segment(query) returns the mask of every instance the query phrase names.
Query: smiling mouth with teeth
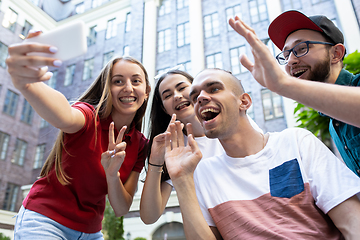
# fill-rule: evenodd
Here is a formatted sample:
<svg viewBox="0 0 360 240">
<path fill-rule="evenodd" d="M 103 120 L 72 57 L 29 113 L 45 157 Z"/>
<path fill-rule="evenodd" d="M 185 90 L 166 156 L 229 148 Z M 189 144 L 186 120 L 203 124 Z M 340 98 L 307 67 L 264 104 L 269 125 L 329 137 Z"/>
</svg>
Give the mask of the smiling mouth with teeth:
<svg viewBox="0 0 360 240">
<path fill-rule="evenodd" d="M 128 103 L 136 101 L 136 98 L 134 97 L 123 97 L 119 98 L 120 101 L 124 103 Z"/>
<path fill-rule="evenodd" d="M 302 69 L 300 70 L 299 70 L 293 73 L 293 76 L 297 78 L 301 76 L 301 75 L 307 71 L 306 69 Z"/>
<path fill-rule="evenodd" d="M 176 110 L 180 110 L 185 108 L 189 106 L 190 106 L 190 102 L 188 101 L 184 102 L 183 102 L 176 106 L 175 109 Z"/>
<path fill-rule="evenodd" d="M 220 112 L 219 110 L 212 108 L 207 108 L 201 111 L 201 116 L 203 120 L 208 121 L 215 118 Z"/>
</svg>

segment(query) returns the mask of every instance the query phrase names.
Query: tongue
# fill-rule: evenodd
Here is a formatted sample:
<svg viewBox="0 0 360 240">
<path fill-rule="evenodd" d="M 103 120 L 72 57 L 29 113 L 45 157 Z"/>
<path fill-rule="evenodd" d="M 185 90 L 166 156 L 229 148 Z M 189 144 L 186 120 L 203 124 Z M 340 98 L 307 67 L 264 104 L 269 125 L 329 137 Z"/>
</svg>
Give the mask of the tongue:
<svg viewBox="0 0 360 240">
<path fill-rule="evenodd" d="M 202 114 L 204 120 L 208 121 L 216 117 L 218 115 L 212 112 L 207 112 Z"/>
<path fill-rule="evenodd" d="M 179 108 L 178 106 L 178 110 L 181 110 L 187 107 L 187 106 L 188 105 L 185 104 L 181 105 Z"/>
</svg>

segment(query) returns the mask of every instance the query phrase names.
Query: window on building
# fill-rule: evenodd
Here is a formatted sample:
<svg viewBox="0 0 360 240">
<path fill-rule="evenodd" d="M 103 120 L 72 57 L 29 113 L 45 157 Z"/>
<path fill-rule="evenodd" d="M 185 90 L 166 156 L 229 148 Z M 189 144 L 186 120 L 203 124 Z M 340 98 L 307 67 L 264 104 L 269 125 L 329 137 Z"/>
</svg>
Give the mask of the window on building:
<svg viewBox="0 0 360 240">
<path fill-rule="evenodd" d="M 266 0 L 249 0 L 250 11 L 251 21 L 252 23 L 256 23 L 262 21 L 267 20 L 268 18 L 266 3 Z"/>
<path fill-rule="evenodd" d="M 208 15 L 204 17 L 204 24 L 205 38 L 208 38 L 219 34 L 219 26 L 218 13 L 214 13 L 209 15 Z"/>
<path fill-rule="evenodd" d="M 8 147 L 10 139 L 10 135 L 3 132 L 0 132 L 0 158 L 1 160 L 5 160 L 6 158 Z"/>
<path fill-rule="evenodd" d="M 117 29 L 116 18 L 109 20 L 107 24 L 106 35 L 106 39 L 109 39 L 116 36 L 117 34 Z"/>
<path fill-rule="evenodd" d="M 127 13 L 126 17 L 125 28 L 125 32 L 130 32 L 131 30 L 131 13 L 129 13 L 131 12 Z"/>
<path fill-rule="evenodd" d="M 24 102 L 23 108 L 22 110 L 21 119 L 20 119 L 21 121 L 30 125 L 32 123 L 32 119 L 33 117 L 34 111 L 32 107 L 29 102 L 25 99 Z"/>
<path fill-rule="evenodd" d="M 155 79 L 159 79 L 162 75 L 163 74 L 167 72 L 172 68 L 169 67 L 165 67 L 167 68 L 159 69 L 157 71 L 157 76 L 156 74 Z"/>
<path fill-rule="evenodd" d="M 210 55 L 206 56 L 206 68 L 218 68 L 222 69 L 223 67 L 222 61 L 222 57 L 221 53 L 217 53 Z"/>
<path fill-rule="evenodd" d="M 246 46 L 244 45 L 231 49 L 230 50 L 230 54 L 231 70 L 234 75 L 241 73 L 248 71 L 247 70 L 240 62 L 239 60 L 239 56 L 242 54 L 246 54 Z"/>
<path fill-rule="evenodd" d="M 2 209 L 8 211 L 15 211 L 17 199 L 20 188 L 20 186 L 10 183 L 8 183 L 7 186 L 5 193 L 5 196 Z"/>
<path fill-rule="evenodd" d="M 15 116 L 17 106 L 19 95 L 14 92 L 10 90 L 8 90 L 6 95 L 3 110 L 3 112 L 11 116 Z"/>
<path fill-rule="evenodd" d="M 248 108 L 246 112 L 248 116 L 252 118 L 254 120 L 255 120 L 254 109 L 254 101 L 252 101 L 252 103 L 250 107 Z M 247 93 L 251 96 L 249 97 L 252 97 L 250 92 Z"/>
<path fill-rule="evenodd" d="M 108 62 L 112 59 L 114 55 L 114 51 L 112 51 L 105 53 L 103 56 L 103 67 L 105 67 Z"/>
<path fill-rule="evenodd" d="M 166 239 L 186 239 L 185 236 L 183 224 L 178 222 L 172 222 L 168 223 L 165 223 L 156 229 L 156 231 L 152 234 L 151 239 L 155 240 Z"/>
<path fill-rule="evenodd" d="M 312 4 L 318 4 L 319 3 L 329 1 L 327 0 L 311 0 Z"/>
<path fill-rule="evenodd" d="M 64 86 L 68 86 L 72 84 L 73 82 L 74 75 L 75 73 L 75 69 L 76 65 L 74 64 L 67 66 L 65 75 Z"/>
<path fill-rule="evenodd" d="M 263 89 L 261 92 L 262 96 L 262 101 L 264 114 L 265 120 L 269 120 L 282 117 L 284 116 L 282 99 L 281 96 L 267 89 Z"/>
<path fill-rule="evenodd" d="M 184 71 L 190 74 L 192 74 L 192 66 L 191 61 L 188 61 L 181 64 L 184 66 Z"/>
<path fill-rule="evenodd" d="M 87 39 L 87 45 L 90 46 L 96 43 L 97 32 L 96 30 L 97 26 L 95 25 L 96 26 L 90 27 L 89 31 L 89 35 Z"/>
<path fill-rule="evenodd" d="M 23 39 L 25 39 L 25 38 L 28 34 L 29 30 L 31 30 L 33 26 L 31 23 L 26 20 L 25 21 L 24 26 L 23 26 L 20 37 Z"/>
<path fill-rule="evenodd" d="M 164 29 L 166 30 L 159 31 L 158 34 L 158 53 L 159 53 L 170 50 L 171 48 L 171 30 L 169 29 Z"/>
<path fill-rule="evenodd" d="M 85 60 L 84 65 L 84 69 L 83 76 L 82 80 L 87 80 L 92 78 L 93 71 L 94 65 L 94 58 L 89 59 Z"/>
<path fill-rule="evenodd" d="M 189 6 L 189 0 L 177 0 L 177 9 L 181 9 Z"/>
<path fill-rule="evenodd" d="M 15 145 L 14 152 L 13 150 L 13 155 L 11 161 L 13 163 L 22 166 L 24 165 L 25 156 L 27 148 L 27 144 L 28 145 L 26 141 L 19 139 L 17 139 Z"/>
<path fill-rule="evenodd" d="M 13 32 L 14 32 L 16 27 L 16 23 L 18 15 L 15 11 L 10 8 L 8 8 L 5 13 L 2 24 L 3 26 L 4 27 L 8 29 Z"/>
<path fill-rule="evenodd" d="M 43 164 L 42 165 L 45 152 L 46 144 L 41 144 L 36 147 L 36 151 L 35 156 L 33 168 L 36 169 L 41 168 Z"/>
<path fill-rule="evenodd" d="M 84 2 L 82 2 L 75 5 L 75 10 L 76 14 L 79 14 L 84 13 L 85 9 L 85 7 Z"/>
<path fill-rule="evenodd" d="M 241 5 L 239 4 L 240 5 L 236 5 L 232 7 L 230 7 L 226 9 L 227 23 L 228 31 L 232 31 L 233 29 L 228 23 L 228 22 L 230 18 L 234 18 L 236 16 L 240 17 L 241 20 L 242 18 L 241 9 Z"/>
<path fill-rule="evenodd" d="M 164 16 L 162 15 L 169 14 L 171 11 L 171 1 L 169 0 L 163 0 L 161 5 L 159 9 L 159 16 Z"/>
<path fill-rule="evenodd" d="M 187 44 L 190 44 L 190 29 L 189 22 L 184 23 L 180 24 L 177 27 L 177 46 L 179 47 L 183 46 Z"/>
<path fill-rule="evenodd" d="M 102 0 L 92 0 L 92 8 L 95 8 L 101 5 L 102 4 Z"/>
<path fill-rule="evenodd" d="M 40 128 L 43 128 L 49 126 L 49 124 L 46 120 L 42 119 L 41 118 L 40 124 Z"/>
<path fill-rule="evenodd" d="M 0 66 L 4 68 L 6 68 L 6 59 L 8 55 L 8 48 L 4 43 L 0 42 Z"/>
<path fill-rule="evenodd" d="M 130 56 L 130 46 L 126 45 L 125 45 L 123 49 L 123 56 Z"/>
<path fill-rule="evenodd" d="M 263 39 L 262 41 L 268 48 L 273 56 L 275 56 L 275 54 L 274 45 L 270 39 L 271 38 L 266 38 L 268 39 Z"/>
<path fill-rule="evenodd" d="M 302 7 L 301 1 L 297 0 L 282 0 L 282 4 L 283 10 L 284 11 L 295 9 L 301 9 Z"/>
<path fill-rule="evenodd" d="M 52 77 L 48 80 L 47 85 L 48 83 L 48 87 L 49 86 L 54 89 L 55 89 L 56 85 L 56 81 L 58 73 L 58 72 L 59 71 L 55 70 L 51 72 L 53 73 Z"/>
</svg>

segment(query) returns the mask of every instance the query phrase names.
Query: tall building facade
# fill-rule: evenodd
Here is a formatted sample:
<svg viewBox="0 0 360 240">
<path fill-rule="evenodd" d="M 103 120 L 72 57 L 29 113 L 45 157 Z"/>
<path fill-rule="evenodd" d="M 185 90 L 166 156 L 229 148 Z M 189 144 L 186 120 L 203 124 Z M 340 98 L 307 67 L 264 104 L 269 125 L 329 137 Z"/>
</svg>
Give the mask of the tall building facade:
<svg viewBox="0 0 360 240">
<path fill-rule="evenodd" d="M 71 21 L 82 20 L 88 29 L 88 52 L 82 56 L 67 61 L 59 68 L 50 68 L 54 74 L 48 84 L 65 95 L 69 101 L 75 100 L 91 84 L 106 62 L 115 56 L 130 55 L 141 61 L 147 69 L 150 79 L 178 65 L 182 65 L 186 71 L 194 75 L 205 68 L 217 67 L 230 71 L 242 81 L 245 89 L 253 98 L 253 105 L 247 112 L 264 131 L 279 131 L 295 125 L 293 115 L 294 102 L 268 90 L 257 83 L 250 74 L 239 62 L 239 54 L 245 54 L 252 60 L 251 49 L 244 39 L 228 26 L 228 17 L 239 16 L 254 29 L 259 37 L 268 47 L 274 56 L 279 52 L 269 39 L 267 29 L 271 21 L 282 12 L 291 9 L 297 9 L 308 15 L 323 14 L 333 20 L 345 35 L 345 44 L 349 53 L 356 50 L 360 41 L 359 25 L 360 7 L 358 1 L 350 0 L 158 0 L 0 0 L 0 7 L 0 165 L 0 230 L 11 237 L 14 222 L 13 218 L 31 184 L 37 179 L 41 168 L 59 132 L 39 117 L 11 82 L 10 77 L 6 70 L 7 49 L 11 44 L 21 42 L 31 28 L 39 29 L 45 32 Z M 143 224 L 139 217 L 139 204 L 142 186 L 141 181 L 129 213 L 124 218 L 125 239 L 140 237 L 148 239 L 185 239 L 182 227 L 182 219 L 175 192 L 172 193 L 165 212 L 156 223 L 149 225 Z M 146 135 L 148 129 L 145 121 L 144 130 Z M 140 178 L 145 179 L 145 172 Z"/>
</svg>

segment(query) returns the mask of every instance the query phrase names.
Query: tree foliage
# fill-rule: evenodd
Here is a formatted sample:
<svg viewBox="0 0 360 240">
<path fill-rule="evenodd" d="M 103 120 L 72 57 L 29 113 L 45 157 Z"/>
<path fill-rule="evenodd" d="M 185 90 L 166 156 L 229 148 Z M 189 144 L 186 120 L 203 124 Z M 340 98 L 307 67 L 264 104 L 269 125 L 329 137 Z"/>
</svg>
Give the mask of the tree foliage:
<svg viewBox="0 0 360 240">
<path fill-rule="evenodd" d="M 105 239 L 110 240 L 124 240 L 123 233 L 124 235 L 123 222 L 123 217 L 116 217 L 114 212 L 108 200 L 107 199 L 104 214 L 104 218 L 102 223 L 103 225 L 103 231 Z"/>
<path fill-rule="evenodd" d="M 360 73 L 360 54 L 356 49 L 356 51 L 346 56 L 343 61 L 345 68 L 345 69 L 354 74 L 356 74 Z"/>
<path fill-rule="evenodd" d="M 321 139 L 321 141 L 325 144 L 330 148 L 331 148 L 331 143 L 330 138 L 331 138 L 329 130 L 329 123 L 330 119 L 328 117 L 322 116 L 315 110 L 311 108 L 307 107 L 300 103 L 299 102 L 294 110 L 294 114 L 296 115 L 296 122 L 299 122 L 299 125 L 297 127 L 305 128 L 311 132 L 316 136 Z"/>
<path fill-rule="evenodd" d="M 0 233 L 0 240 L 11 240 L 11 238 L 4 235 L 2 234 L 4 233 Z"/>
<path fill-rule="evenodd" d="M 328 127 L 330 119 L 328 117 L 322 116 L 315 110 L 305 106 L 299 102 L 294 110 L 294 114 L 297 122 L 299 122 L 298 127 L 305 128 L 310 131 L 316 136 L 320 138 L 330 149 L 331 147 L 331 138 Z M 354 74 L 360 73 L 360 54 L 356 49 L 356 51 L 346 56 L 343 61 L 345 69 Z"/>
</svg>

